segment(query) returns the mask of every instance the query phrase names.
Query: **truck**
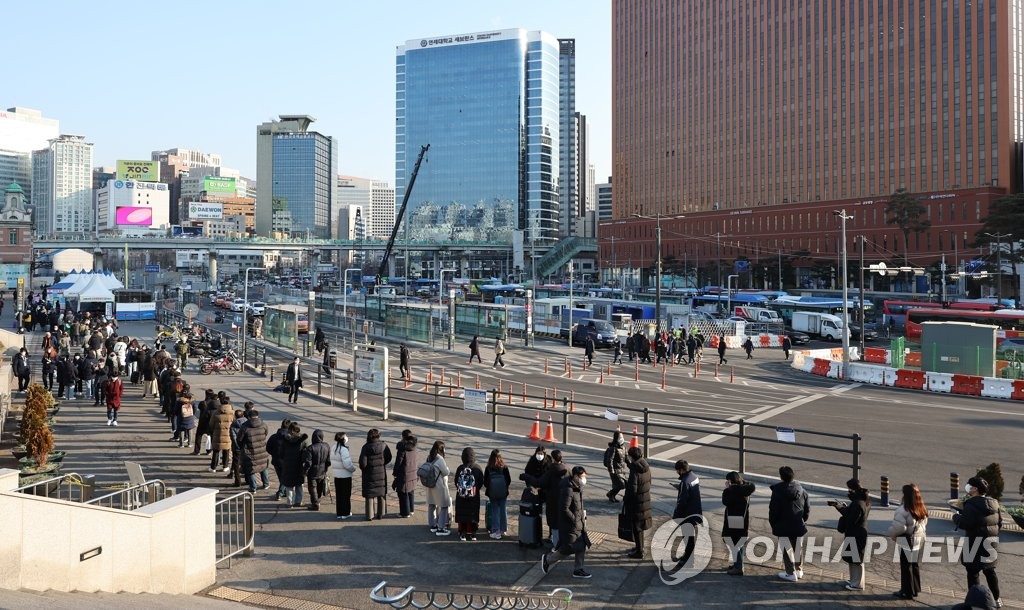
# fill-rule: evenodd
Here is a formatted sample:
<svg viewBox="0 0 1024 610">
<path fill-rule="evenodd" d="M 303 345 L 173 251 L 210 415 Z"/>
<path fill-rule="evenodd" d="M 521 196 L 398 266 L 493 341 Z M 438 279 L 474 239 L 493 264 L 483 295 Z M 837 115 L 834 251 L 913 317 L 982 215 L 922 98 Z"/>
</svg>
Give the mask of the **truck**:
<svg viewBox="0 0 1024 610">
<path fill-rule="evenodd" d="M 842 341 L 843 321 L 838 316 L 822 313 L 793 311 L 792 326 L 794 330 L 805 332 L 812 336 L 820 337 L 824 340 Z"/>
<path fill-rule="evenodd" d="M 734 310 L 734 315 L 745 319 L 751 322 L 758 322 L 782 324 L 783 321 L 776 311 L 768 308 L 748 306 L 745 305 L 741 306 L 736 306 Z"/>
</svg>

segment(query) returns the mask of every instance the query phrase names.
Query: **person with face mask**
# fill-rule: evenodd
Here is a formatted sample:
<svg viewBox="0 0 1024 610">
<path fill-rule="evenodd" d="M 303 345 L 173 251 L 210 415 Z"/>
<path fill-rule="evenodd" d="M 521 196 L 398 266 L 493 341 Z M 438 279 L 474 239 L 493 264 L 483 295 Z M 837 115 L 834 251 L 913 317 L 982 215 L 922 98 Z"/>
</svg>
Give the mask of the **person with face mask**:
<svg viewBox="0 0 1024 610">
<path fill-rule="evenodd" d="M 616 430 L 605 451 L 603 463 L 609 474 L 611 482 L 611 488 L 607 494 L 609 502 L 617 502 L 617 494 L 625 489 L 628 472 L 628 464 L 625 450 L 626 444 L 621 431 Z"/>
<path fill-rule="evenodd" d="M 563 479 L 569 477 L 569 471 L 567 467 L 562 461 L 562 452 L 558 449 L 554 449 L 550 455 L 551 463 L 541 476 L 537 477 L 524 473 L 519 476 L 528 486 L 539 488 L 541 494 L 552 499 L 544 505 L 545 519 L 550 531 L 550 541 L 552 548 L 557 548 L 559 543 L 559 504 L 557 500 Z M 545 456 L 543 452 L 538 449 L 531 461 L 542 461 Z"/>
<path fill-rule="evenodd" d="M 334 438 L 335 442 L 331 452 L 330 462 L 334 479 L 336 503 L 336 519 L 347 520 L 351 515 L 352 476 L 356 470 L 356 466 L 353 462 L 349 451 L 347 434 L 343 432 L 337 432 Z"/>
<path fill-rule="evenodd" d="M 989 484 L 985 479 L 976 476 L 969 479 L 965 489 L 969 497 L 963 502 L 963 507 L 954 514 L 953 521 L 957 528 L 964 531 L 964 550 L 961 561 L 967 571 L 967 586 L 972 587 L 979 584 L 979 576 L 983 571 L 989 589 L 996 602 L 996 607 L 1001 607 L 1000 588 L 996 568 L 998 553 L 999 530 L 1001 526 L 1001 514 L 998 500 L 988 496 Z"/>
<path fill-rule="evenodd" d="M 652 528 L 651 495 L 651 469 L 640 448 L 632 446 L 627 453 L 630 460 L 628 468 L 629 474 L 625 487 L 624 500 L 624 510 L 630 520 L 635 549 L 626 556 L 633 559 L 644 559 L 644 531 Z"/>
<path fill-rule="evenodd" d="M 843 561 L 848 562 L 850 579 L 843 583 L 845 590 L 860 591 L 864 589 L 864 570 L 863 566 L 868 535 L 866 527 L 871 504 L 868 491 L 862 487 L 857 479 L 852 479 L 847 482 L 849 502 L 843 502 L 829 501 L 841 514 L 837 529 L 845 536 L 842 554 Z"/>
<path fill-rule="evenodd" d="M 573 578 L 589 579 L 593 575 L 585 569 L 584 564 L 586 550 L 591 544 L 586 527 L 586 513 L 583 496 L 583 492 L 587 484 L 587 472 L 583 466 L 575 466 L 571 472 L 571 476 L 562 481 L 558 500 L 560 539 L 557 548 L 541 556 L 541 568 L 545 575 L 549 573 L 553 563 L 563 556 L 574 554 L 574 569 L 572 574 Z"/>
</svg>

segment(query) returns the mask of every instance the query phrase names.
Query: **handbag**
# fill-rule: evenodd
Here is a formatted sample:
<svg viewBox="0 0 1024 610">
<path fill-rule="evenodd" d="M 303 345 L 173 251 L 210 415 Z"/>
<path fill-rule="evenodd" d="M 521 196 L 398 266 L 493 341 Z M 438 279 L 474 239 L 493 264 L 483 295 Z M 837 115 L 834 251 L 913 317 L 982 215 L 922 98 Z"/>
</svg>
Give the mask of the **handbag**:
<svg viewBox="0 0 1024 610">
<path fill-rule="evenodd" d="M 744 515 L 732 515 L 726 514 L 727 528 L 731 530 L 743 530 L 745 525 Z"/>
<path fill-rule="evenodd" d="M 623 511 L 618 514 L 618 523 L 617 534 L 618 538 L 626 541 L 633 542 L 633 527 L 632 520 L 626 513 L 623 507 Z"/>
</svg>

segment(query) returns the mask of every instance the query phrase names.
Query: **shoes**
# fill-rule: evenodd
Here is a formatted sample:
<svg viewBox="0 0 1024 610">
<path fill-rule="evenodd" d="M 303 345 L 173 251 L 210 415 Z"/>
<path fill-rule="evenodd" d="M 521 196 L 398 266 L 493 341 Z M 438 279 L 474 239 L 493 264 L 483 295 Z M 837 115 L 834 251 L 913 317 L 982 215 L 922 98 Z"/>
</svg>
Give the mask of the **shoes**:
<svg viewBox="0 0 1024 610">
<path fill-rule="evenodd" d="M 208 472 L 214 473 L 212 472 L 217 472 L 217 469 L 213 468 L 208 468 Z"/>
<path fill-rule="evenodd" d="M 460 541 L 467 541 L 467 536 L 464 534 L 460 534 L 459 539 L 460 537 Z"/>
<path fill-rule="evenodd" d="M 804 573 L 802 569 L 803 568 L 797 568 L 794 573 L 797 579 L 801 579 L 804 577 Z"/>
<path fill-rule="evenodd" d="M 439 528 L 435 527 L 431 527 L 429 528 L 431 533 L 435 533 L 437 532 Z"/>
<path fill-rule="evenodd" d="M 861 591 L 865 589 L 863 587 L 852 585 L 854 584 L 847 583 L 844 588 L 847 590 L 856 591 Z"/>
<path fill-rule="evenodd" d="M 311 505 L 307 506 L 307 510 L 314 511 L 319 511 L 320 507 L 319 508 L 319 504 L 309 504 Z"/>
<path fill-rule="evenodd" d="M 190 448 L 191 446 L 190 442 L 186 442 L 184 445 L 185 448 Z"/>
<path fill-rule="evenodd" d="M 343 520 L 346 520 L 352 516 L 351 513 L 350 514 L 341 516 L 340 518 Z"/>
<path fill-rule="evenodd" d="M 742 568 L 732 567 L 727 570 L 726 574 L 734 576 L 743 576 L 744 572 Z"/>
<path fill-rule="evenodd" d="M 179 442 L 178 447 L 179 448 L 185 447 L 184 446 L 183 444 Z"/>
<path fill-rule="evenodd" d="M 289 507 L 291 509 L 297 509 L 302 508 L 302 505 L 300 504 L 290 504 Z"/>
<path fill-rule="evenodd" d="M 996 599 L 996 606 L 997 608 L 1001 608 L 1003 607 L 1003 603 L 1000 597 L 999 599 Z"/>
<path fill-rule="evenodd" d="M 113 425 L 112 424 L 112 420 L 108 419 L 107 424 L 109 426 Z"/>
<path fill-rule="evenodd" d="M 543 574 L 548 574 L 550 571 L 550 566 L 547 554 L 543 554 L 541 560 L 541 566 Z"/>
<path fill-rule="evenodd" d="M 229 468 L 225 467 L 220 469 L 220 472 L 228 472 L 229 470 Z"/>
<path fill-rule="evenodd" d="M 592 577 L 592 574 L 582 569 L 578 569 L 573 571 L 572 576 L 575 578 L 588 579 Z"/>
<path fill-rule="evenodd" d="M 261 486 L 260 485 L 259 489 L 264 490 L 269 488 L 269 484 L 265 484 Z"/>
<path fill-rule="evenodd" d="M 787 572 L 780 572 L 776 575 L 781 579 L 791 582 L 795 582 L 799 579 L 795 574 L 791 574 Z"/>
<path fill-rule="evenodd" d="M 118 424 L 117 420 L 113 420 L 113 421 L 112 425 L 117 428 Z"/>
<path fill-rule="evenodd" d="M 179 439 L 173 436 L 168 439 L 169 442 L 174 441 L 178 441 Z"/>
<path fill-rule="evenodd" d="M 893 593 L 893 596 L 902 599 L 913 599 L 913 596 L 906 593 L 902 591 L 897 591 Z"/>
<path fill-rule="evenodd" d="M 499 532 L 493 532 L 488 536 L 492 539 L 499 540 L 502 538 L 502 534 Z"/>
<path fill-rule="evenodd" d="M 627 559 L 628 558 L 635 559 L 642 559 L 644 558 L 644 554 L 642 552 L 638 552 L 635 550 L 626 554 Z"/>
<path fill-rule="evenodd" d="M 436 535 L 439 536 L 447 536 L 451 533 L 449 529 L 447 528 L 442 528 L 444 529 L 439 529 L 436 531 Z"/>
<path fill-rule="evenodd" d="M 347 518 L 345 516 L 337 515 L 336 518 L 338 520 L 343 520 Z"/>
</svg>

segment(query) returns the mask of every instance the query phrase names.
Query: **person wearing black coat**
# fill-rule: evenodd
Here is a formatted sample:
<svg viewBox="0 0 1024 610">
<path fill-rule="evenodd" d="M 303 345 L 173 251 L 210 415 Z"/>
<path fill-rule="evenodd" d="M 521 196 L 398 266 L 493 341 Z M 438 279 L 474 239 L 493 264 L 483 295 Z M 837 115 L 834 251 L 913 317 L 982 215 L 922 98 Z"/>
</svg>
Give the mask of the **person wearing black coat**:
<svg viewBox="0 0 1024 610">
<path fill-rule="evenodd" d="M 532 476 L 526 472 L 518 477 L 529 486 L 539 488 L 544 495 L 553 500 L 545 503 L 545 519 L 550 531 L 550 540 L 553 547 L 557 548 L 559 540 L 559 504 L 554 499 L 558 497 L 563 479 L 569 476 L 569 470 L 562 462 L 562 452 L 558 449 L 553 449 L 550 456 L 551 463 L 541 476 Z"/>
<path fill-rule="evenodd" d="M 260 490 L 269 488 L 268 466 L 270 457 L 266 449 L 268 434 L 268 427 L 262 420 L 257 410 L 253 409 L 238 436 L 238 443 L 241 454 L 242 473 L 245 477 L 250 492 L 254 493 L 257 489 L 256 476 L 260 476 L 262 484 Z"/>
<path fill-rule="evenodd" d="M 703 514 L 699 478 L 691 469 L 687 461 L 679 459 L 675 464 L 675 469 L 679 478 L 679 482 L 672 485 L 678 489 L 676 506 L 672 515 L 672 519 L 681 519 L 696 526 L 699 522 L 699 518 Z"/>
<path fill-rule="evenodd" d="M 771 495 L 768 518 L 774 535 L 778 537 L 783 557 L 785 571 L 777 574 L 779 578 L 793 583 L 803 576 L 802 565 L 803 552 L 802 539 L 807 533 L 806 523 L 810 512 L 808 496 L 799 483 L 794 480 L 795 474 L 791 467 L 784 466 L 779 469 L 781 482 L 771 486 Z"/>
<path fill-rule="evenodd" d="M 282 469 L 283 465 L 283 453 L 284 441 L 288 434 L 288 430 L 291 423 L 290 419 L 284 419 L 279 429 L 267 439 L 266 450 L 270 457 L 271 465 L 273 466 L 279 482 L 279 489 L 275 494 L 274 499 L 279 499 L 285 497 L 286 493 L 283 481 L 283 473 Z M 208 390 L 208 396 L 212 396 L 212 390 Z M 202 425 L 202 419 L 199 424 Z"/>
<path fill-rule="evenodd" d="M 968 588 L 979 584 L 979 576 L 983 571 L 989 589 L 996 600 L 997 606 L 1001 605 L 999 580 L 996 571 L 998 552 L 999 531 L 1001 526 L 1001 514 L 998 500 L 988 496 L 989 484 L 985 479 L 976 476 L 969 479 L 966 487 L 969 497 L 964 501 L 963 506 L 952 518 L 956 527 L 964 531 L 964 552 L 960 560 L 966 569 Z"/>
<path fill-rule="evenodd" d="M 55 379 L 55 373 L 56 365 L 55 360 L 47 350 L 43 354 L 41 361 L 42 377 L 43 385 L 45 389 L 52 392 Z"/>
<path fill-rule="evenodd" d="M 744 548 L 749 532 L 749 500 L 755 489 L 755 484 L 744 481 L 740 473 L 733 471 L 726 475 L 726 486 L 722 494 L 722 502 L 725 508 L 725 513 L 723 523 L 722 536 L 727 542 L 733 562 L 727 571 L 728 574 L 742 576 L 744 572 L 743 565 Z"/>
<path fill-rule="evenodd" d="M 541 477 L 552 464 L 552 458 L 546 453 L 546 449 L 542 446 L 538 446 L 524 467 L 524 471 L 527 476 L 534 477 Z M 541 487 L 539 495 L 539 502 L 544 502 L 546 499 L 545 490 Z M 555 493 L 551 499 L 557 498 L 558 493 L 556 489 Z"/>
<path fill-rule="evenodd" d="M 468 447 L 463 450 L 461 457 L 462 463 L 453 473 L 453 480 L 455 485 L 454 504 L 454 519 L 457 524 L 460 540 L 475 540 L 479 524 L 481 502 L 480 495 L 485 475 L 476 461 L 475 451 Z M 473 482 L 472 488 L 468 488 L 470 495 L 464 495 L 460 487 L 460 482 L 466 469 Z"/>
<path fill-rule="evenodd" d="M 374 517 L 381 520 L 385 513 L 385 500 L 388 486 L 387 481 L 386 465 L 391 463 L 392 457 L 390 448 L 380 440 L 380 432 L 376 429 L 370 429 L 367 434 L 367 443 L 362 447 L 358 463 L 362 476 L 362 494 L 365 500 L 365 509 L 367 521 L 372 521 Z M 376 501 L 376 511 L 371 511 L 374 498 Z"/>
<path fill-rule="evenodd" d="M 31 367 L 28 353 L 26 348 L 22 347 L 14 357 L 12 370 L 18 379 L 18 391 L 23 392 L 27 390 L 31 374 Z"/>
<path fill-rule="evenodd" d="M 583 491 L 587 483 L 587 472 L 583 466 L 575 466 L 571 472 L 571 476 L 562 480 L 558 494 L 560 541 L 559 546 L 550 553 L 542 555 L 541 562 L 542 571 L 546 574 L 550 572 L 552 561 L 560 556 L 575 554 L 573 577 L 587 579 L 592 575 L 584 569 L 585 552 L 591 545 L 586 526 L 586 514 L 583 496 Z"/>
<path fill-rule="evenodd" d="M 293 422 L 289 426 L 287 435 L 281 441 L 281 481 L 286 491 L 289 508 L 301 508 L 303 498 L 303 484 L 305 480 L 305 475 L 303 469 L 303 450 L 309 446 L 308 435 L 302 433 L 299 425 Z"/>
<path fill-rule="evenodd" d="M 393 478 L 392 487 L 397 493 L 399 503 L 400 517 L 406 518 L 414 514 L 414 492 L 417 479 L 416 471 L 419 463 L 416 458 L 416 448 L 417 440 L 410 430 L 406 429 L 402 433 L 402 440 L 396 445 L 395 458 L 392 474 Z"/>
<path fill-rule="evenodd" d="M 153 356 L 147 346 L 144 350 L 141 359 L 140 373 L 144 383 L 143 388 L 143 398 L 147 397 L 149 393 L 157 394 L 154 383 L 156 376 L 156 371 Z"/>
<path fill-rule="evenodd" d="M 317 429 L 313 432 L 311 444 L 304 449 L 302 457 L 308 492 L 310 497 L 310 504 L 307 508 L 313 511 L 319 511 L 319 501 L 326 491 L 326 475 L 331 464 L 330 459 L 331 448 L 325 441 L 322 430 Z"/>
<path fill-rule="evenodd" d="M 629 466 L 629 473 L 624 492 L 623 509 L 631 524 L 635 548 L 627 557 L 641 560 L 644 556 L 644 531 L 652 528 L 651 495 L 651 469 L 640 448 L 634 446 L 628 450 Z"/>
<path fill-rule="evenodd" d="M 77 368 L 72 359 L 65 355 L 58 357 L 57 366 L 57 373 L 59 388 L 58 396 L 63 396 L 66 400 L 72 400 L 74 397 L 74 390 L 77 377 Z"/>
<path fill-rule="evenodd" d="M 847 590 L 860 591 L 864 589 L 864 564 L 868 533 L 866 527 L 871 504 L 867 490 L 862 487 L 857 479 L 852 479 L 847 482 L 849 502 L 834 503 L 835 508 L 841 513 L 837 530 L 844 535 L 844 549 L 842 553 L 843 561 L 847 562 L 849 566 L 850 579 L 843 585 Z"/>
<path fill-rule="evenodd" d="M 718 339 L 718 343 L 717 350 L 719 357 L 719 365 L 726 364 L 729 362 L 725 356 L 727 348 L 725 337 L 724 335 L 720 335 Z"/>
<path fill-rule="evenodd" d="M 303 385 L 300 363 L 300 359 L 297 355 L 291 364 L 287 368 L 285 381 L 289 389 L 288 401 L 292 403 L 297 403 L 300 389 Z"/>
</svg>

